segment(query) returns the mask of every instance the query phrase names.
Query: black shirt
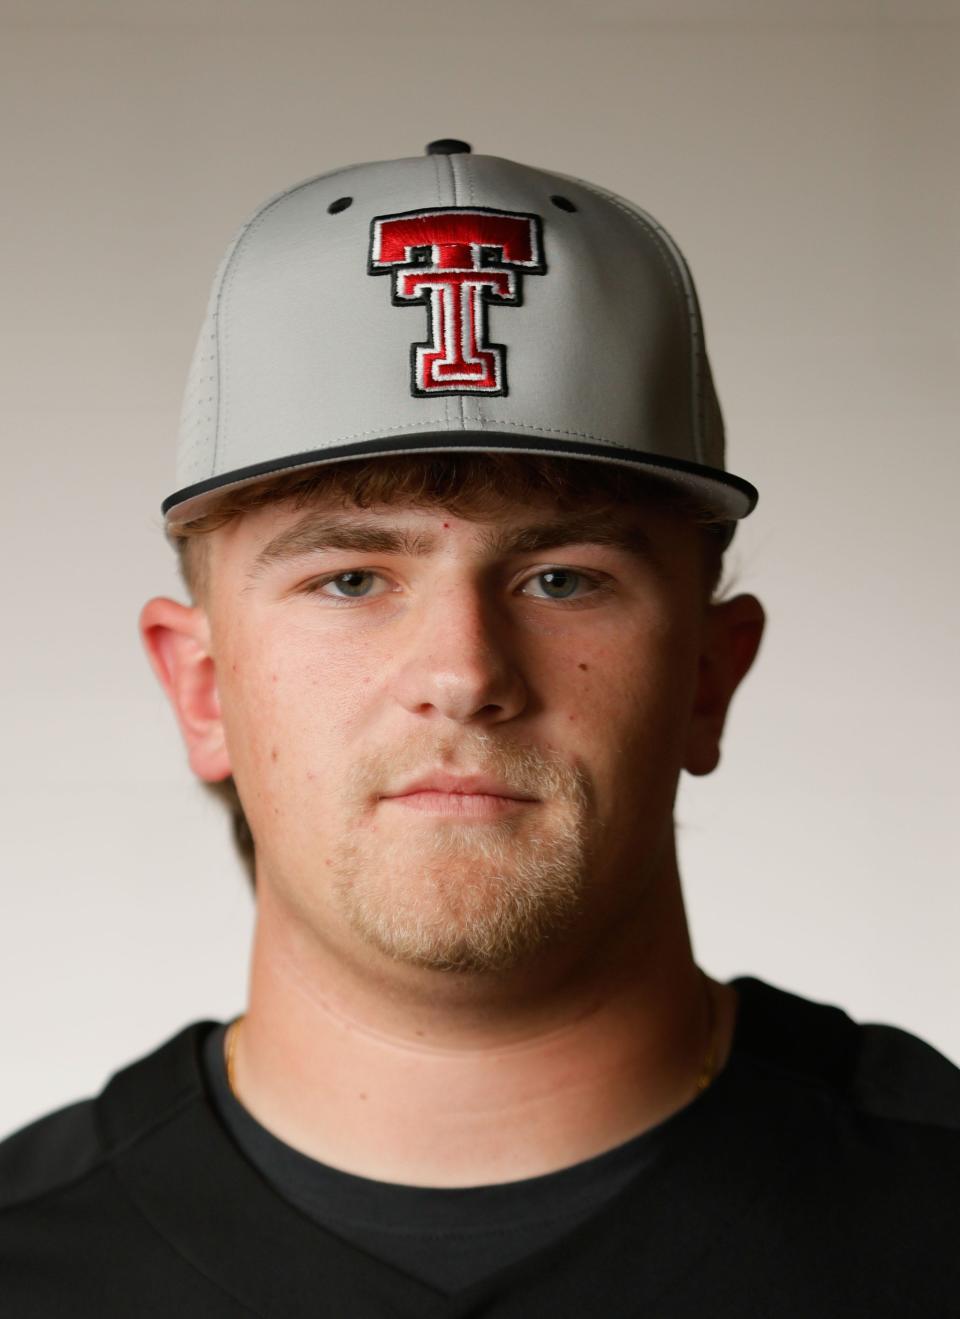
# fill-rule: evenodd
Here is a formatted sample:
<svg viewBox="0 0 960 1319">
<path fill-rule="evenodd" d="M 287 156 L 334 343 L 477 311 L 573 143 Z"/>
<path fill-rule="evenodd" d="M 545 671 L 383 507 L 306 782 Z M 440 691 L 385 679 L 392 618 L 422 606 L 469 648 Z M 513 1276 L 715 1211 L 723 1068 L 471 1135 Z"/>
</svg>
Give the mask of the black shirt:
<svg viewBox="0 0 960 1319">
<path fill-rule="evenodd" d="M 6 1319 L 179 1319 L 260 1316 L 269 1319 L 634 1319 L 746 1319 L 955 1318 L 960 1312 L 960 1069 L 919 1038 L 889 1025 L 859 1025 L 839 1008 L 803 998 L 751 977 L 739 977 L 740 1004 L 730 1057 L 711 1087 L 652 1130 L 594 1159 L 543 1177 L 488 1188 L 418 1188 L 379 1183 L 318 1164 L 277 1141 L 223 1092 L 218 1045 L 224 1023 L 197 1021 L 113 1076 L 99 1095 L 46 1115 L 0 1143 L 0 1313 Z"/>
<path fill-rule="evenodd" d="M 449 1293 L 481 1279 L 571 1231 L 638 1176 L 653 1159 L 659 1139 L 658 1129 L 650 1130 L 605 1153 L 565 1169 L 521 1181 L 464 1188 L 420 1188 L 382 1182 L 335 1169 L 288 1146 L 260 1124 L 233 1095 L 227 1080 L 223 1043 L 225 1024 L 208 1034 L 202 1055 L 213 1105 L 240 1149 L 277 1190 L 318 1224 Z"/>
</svg>

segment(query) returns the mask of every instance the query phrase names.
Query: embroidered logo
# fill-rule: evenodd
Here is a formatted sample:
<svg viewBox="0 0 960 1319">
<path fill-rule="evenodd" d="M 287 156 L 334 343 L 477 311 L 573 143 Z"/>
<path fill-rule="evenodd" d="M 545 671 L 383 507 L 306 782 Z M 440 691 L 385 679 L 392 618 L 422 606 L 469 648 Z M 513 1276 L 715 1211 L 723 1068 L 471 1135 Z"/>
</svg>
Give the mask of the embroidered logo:
<svg viewBox="0 0 960 1319">
<path fill-rule="evenodd" d="M 368 273 L 392 275 L 392 303 L 399 306 L 419 303 L 427 306 L 428 340 L 411 344 L 411 392 L 415 397 L 467 393 L 507 395 L 506 346 L 487 342 L 487 307 L 493 304 L 522 305 L 522 274 L 545 274 L 540 216 L 482 208 L 430 208 L 373 218 Z"/>
</svg>

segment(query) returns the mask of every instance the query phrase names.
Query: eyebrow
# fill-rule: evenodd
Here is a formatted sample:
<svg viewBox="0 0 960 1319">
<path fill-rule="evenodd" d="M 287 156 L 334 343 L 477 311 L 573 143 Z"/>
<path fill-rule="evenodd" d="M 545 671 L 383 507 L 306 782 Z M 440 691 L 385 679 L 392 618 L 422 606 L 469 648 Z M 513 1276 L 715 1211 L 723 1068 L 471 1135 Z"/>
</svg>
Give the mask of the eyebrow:
<svg viewBox="0 0 960 1319">
<path fill-rule="evenodd" d="M 434 533 L 414 531 L 363 518 L 347 519 L 313 511 L 276 535 L 260 550 L 245 577 L 251 584 L 273 566 L 312 554 L 330 550 L 397 555 L 419 558 L 434 554 L 442 539 Z M 505 556 L 556 549 L 573 544 L 588 544 L 621 550 L 640 560 L 659 562 L 652 541 L 640 524 L 613 520 L 607 515 L 588 513 L 507 529 L 500 528 L 484 531 L 479 538 L 480 549 L 492 556 Z"/>
</svg>

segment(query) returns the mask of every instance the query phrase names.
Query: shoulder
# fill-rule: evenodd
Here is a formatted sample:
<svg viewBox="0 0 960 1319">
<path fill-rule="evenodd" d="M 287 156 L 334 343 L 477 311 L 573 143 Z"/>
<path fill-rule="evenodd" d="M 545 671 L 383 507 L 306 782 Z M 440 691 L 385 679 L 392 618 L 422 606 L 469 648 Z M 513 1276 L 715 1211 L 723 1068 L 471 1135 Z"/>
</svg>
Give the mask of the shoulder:
<svg viewBox="0 0 960 1319">
<path fill-rule="evenodd" d="M 157 1048 L 115 1071 L 99 1094 L 80 1099 L 38 1117 L 0 1139 L 0 1217 L 65 1193 L 92 1179 L 108 1163 L 117 1141 L 104 1129 L 100 1103 L 106 1092 L 117 1089 L 135 1099 L 137 1088 L 158 1102 L 128 1103 L 137 1131 L 129 1131 L 128 1137 L 134 1138 L 162 1117 L 169 1104 L 163 1102 L 164 1083 L 176 1063 L 215 1022 L 193 1022 Z M 182 1087 L 171 1098 L 177 1100 Z"/>
<path fill-rule="evenodd" d="M 960 1133 L 960 1068 L 924 1039 L 904 1029 L 885 1023 L 864 1023 L 859 1026 L 860 1043 L 851 1088 L 851 1101 L 862 1111 L 877 1117 Z"/>
<path fill-rule="evenodd" d="M 857 1022 L 842 1007 L 794 993 L 752 976 L 742 976 L 733 981 L 739 991 L 743 1023 L 738 1023 L 737 1037 L 743 1050 L 765 1065 L 831 1093 L 837 1105 L 855 1116 L 942 1134 L 945 1139 L 960 1137 L 960 1068 L 929 1042 L 908 1030 L 884 1022 Z"/>
<path fill-rule="evenodd" d="M 0 1140 L 0 1212 L 37 1200 L 52 1191 L 70 1186 L 85 1177 L 102 1162 L 103 1154 L 95 1129 L 93 1099 L 89 1098 L 72 1103 L 38 1118 Z"/>
</svg>

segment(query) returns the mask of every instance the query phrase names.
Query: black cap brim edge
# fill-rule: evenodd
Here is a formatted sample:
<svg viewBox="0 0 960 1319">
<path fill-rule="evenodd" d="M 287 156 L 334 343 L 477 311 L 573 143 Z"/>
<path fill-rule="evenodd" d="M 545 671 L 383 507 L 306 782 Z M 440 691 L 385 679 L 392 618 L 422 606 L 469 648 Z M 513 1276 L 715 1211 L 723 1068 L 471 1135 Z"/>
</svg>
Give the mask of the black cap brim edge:
<svg viewBox="0 0 960 1319">
<path fill-rule="evenodd" d="M 460 432 L 426 433 L 418 437 L 382 438 L 293 454 L 230 471 L 183 488 L 166 497 L 161 506 L 167 529 L 201 515 L 208 496 L 230 487 L 250 484 L 267 476 L 357 457 L 479 450 L 577 457 L 607 462 L 660 475 L 692 490 L 721 515 L 737 521 L 752 512 L 758 500 L 758 491 L 749 481 L 724 471 L 685 460 L 657 454 L 583 442 L 521 437 L 511 433 L 487 432 L 475 435 Z"/>
</svg>

